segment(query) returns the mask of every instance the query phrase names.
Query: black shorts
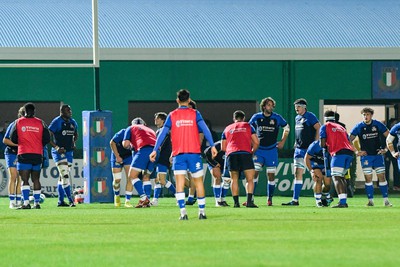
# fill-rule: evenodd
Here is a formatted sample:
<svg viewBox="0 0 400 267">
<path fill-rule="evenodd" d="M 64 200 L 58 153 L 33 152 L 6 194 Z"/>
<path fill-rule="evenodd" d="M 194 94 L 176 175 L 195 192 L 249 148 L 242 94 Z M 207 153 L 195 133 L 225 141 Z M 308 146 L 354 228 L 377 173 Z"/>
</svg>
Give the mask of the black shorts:
<svg viewBox="0 0 400 267">
<path fill-rule="evenodd" d="M 236 153 L 234 154 L 230 154 L 227 158 L 227 166 L 229 171 L 243 171 L 256 168 L 254 166 L 253 158 L 252 154 L 248 153 Z"/>
</svg>

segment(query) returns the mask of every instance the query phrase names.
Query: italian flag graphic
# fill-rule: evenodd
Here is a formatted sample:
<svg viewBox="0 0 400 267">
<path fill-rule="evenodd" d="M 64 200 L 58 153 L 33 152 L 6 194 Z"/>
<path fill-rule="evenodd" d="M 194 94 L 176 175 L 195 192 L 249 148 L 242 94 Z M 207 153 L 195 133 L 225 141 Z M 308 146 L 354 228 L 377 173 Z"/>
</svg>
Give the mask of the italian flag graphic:
<svg viewBox="0 0 400 267">
<path fill-rule="evenodd" d="M 95 184 L 95 189 L 97 193 L 102 193 L 105 189 L 106 185 L 106 181 L 101 179 L 100 179 L 96 181 Z"/>
<path fill-rule="evenodd" d="M 383 73 L 383 80 L 386 86 L 390 87 L 391 86 L 395 85 L 396 81 L 396 72 L 393 70 L 389 71 L 387 71 Z"/>
<path fill-rule="evenodd" d="M 104 120 L 99 119 L 101 120 L 96 120 L 95 123 L 95 131 L 98 133 L 102 132 L 104 128 Z"/>
<path fill-rule="evenodd" d="M 97 163 L 102 163 L 100 162 L 104 161 L 105 157 L 105 150 L 98 150 L 96 151 L 95 152 L 94 157 Z"/>
</svg>

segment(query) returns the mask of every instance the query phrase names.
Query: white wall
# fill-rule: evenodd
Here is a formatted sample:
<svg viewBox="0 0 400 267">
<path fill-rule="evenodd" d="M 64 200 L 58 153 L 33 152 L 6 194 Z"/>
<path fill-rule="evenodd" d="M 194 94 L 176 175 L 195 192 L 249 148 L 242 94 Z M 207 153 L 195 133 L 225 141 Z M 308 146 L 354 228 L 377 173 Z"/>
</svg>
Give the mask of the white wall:
<svg viewBox="0 0 400 267">
<path fill-rule="evenodd" d="M 361 113 L 361 110 L 365 107 L 371 107 L 374 111 L 373 119 L 381 121 L 385 121 L 385 105 L 324 105 L 323 111 L 332 110 L 337 112 L 340 116 L 340 121 L 345 124 L 348 132 L 349 133 L 355 125 L 359 122 L 363 120 Z M 364 178 L 359 158 L 357 160 L 357 180 L 355 180 L 360 182 L 364 181 Z M 377 179 L 374 173 L 374 180 Z"/>
</svg>

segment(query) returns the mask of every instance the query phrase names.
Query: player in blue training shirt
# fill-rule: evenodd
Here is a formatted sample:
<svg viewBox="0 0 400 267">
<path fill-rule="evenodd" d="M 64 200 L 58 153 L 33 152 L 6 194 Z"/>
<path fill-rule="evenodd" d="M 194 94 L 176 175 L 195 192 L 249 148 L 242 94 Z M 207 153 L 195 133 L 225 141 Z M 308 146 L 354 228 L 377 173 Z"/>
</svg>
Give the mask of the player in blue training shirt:
<svg viewBox="0 0 400 267">
<path fill-rule="evenodd" d="M 111 156 L 111 165 L 113 176 L 114 205 L 116 207 L 121 207 L 120 194 L 120 184 L 122 177 L 122 169 L 124 169 L 127 183 L 126 184 L 126 196 L 132 196 L 133 186 L 129 181 L 128 177 L 131 161 L 132 163 L 132 151 L 123 147 L 122 142 L 123 142 L 126 128 L 123 128 L 114 135 L 110 142 L 110 146 L 112 151 Z"/>
<path fill-rule="evenodd" d="M 357 124 L 351 131 L 350 140 L 354 141 L 357 136 L 362 150 L 356 152 L 356 155 L 360 157 L 361 164 L 365 179 L 365 188 L 368 199 L 367 206 L 374 206 L 373 196 L 374 198 L 374 189 L 372 180 L 373 176 L 373 171 L 374 169 L 379 182 L 379 188 L 383 197 L 385 206 L 390 207 L 392 206 L 388 199 L 388 184 L 385 175 L 384 155 L 387 151 L 384 144 L 382 144 L 382 136 L 387 137 L 390 132 L 384 124 L 372 118 L 374 113 L 374 109 L 366 107 L 361 110 L 361 113 L 363 117 L 363 121 Z"/>
<path fill-rule="evenodd" d="M 17 153 L 18 149 L 17 144 L 14 144 L 11 140 L 10 133 L 12 128 L 14 127 L 15 121 L 8 125 L 3 140 L 2 140 L 5 145 L 7 145 L 4 153 L 7 167 L 10 177 L 8 184 L 8 190 L 10 203 L 9 206 L 10 209 L 18 209 L 21 205 L 21 180 L 17 170 Z M 21 107 L 18 112 L 18 119 L 24 115 L 24 107 Z"/>
<path fill-rule="evenodd" d="M 290 128 L 285 119 L 280 115 L 274 112 L 273 111 L 276 105 L 276 101 L 270 97 L 262 99 L 260 106 L 261 112 L 254 114 L 251 118 L 249 122 L 256 130 L 260 145 L 254 156 L 255 171 L 254 188 L 254 193 L 258 182 L 259 173 L 265 165 L 266 167 L 266 174 L 268 179 L 267 186 L 267 205 L 272 207 L 272 200 L 275 188 L 275 178 L 276 168 L 278 165 L 278 149 L 282 149 L 289 134 Z M 283 129 L 282 137 L 278 143 L 277 139 L 281 126 Z"/>
<path fill-rule="evenodd" d="M 313 141 L 308 148 L 305 157 L 305 163 L 312 176 L 314 183 L 314 195 L 316 202 L 317 207 L 329 206 L 333 200 L 330 195 L 331 181 L 331 175 L 329 159 L 327 159 L 327 164 L 325 164 L 325 160 L 323 150 L 320 145 L 318 141 Z"/>
<path fill-rule="evenodd" d="M 295 140 L 294 163 L 295 171 L 294 188 L 292 201 L 286 203 L 282 203 L 282 205 L 291 206 L 299 206 L 299 198 L 303 183 L 303 175 L 305 167 L 304 159 L 307 149 L 312 142 L 319 139 L 319 131 L 321 126 L 320 123 L 315 115 L 307 110 L 307 101 L 302 98 L 295 100 L 294 104 L 297 115 L 295 118 Z"/>
<path fill-rule="evenodd" d="M 159 156 L 157 160 L 156 169 L 157 174 L 156 183 L 154 187 L 154 192 L 153 199 L 151 202 L 151 206 L 157 206 L 159 197 L 163 186 L 165 186 L 174 196 L 176 192 L 175 186 L 171 182 L 166 180 L 167 173 L 171 168 L 171 164 L 170 159 L 172 151 L 172 146 L 170 137 L 170 133 L 168 133 L 163 143 L 160 148 L 160 152 Z M 159 135 L 167 117 L 167 114 L 163 112 L 159 112 L 155 114 L 155 118 L 154 120 L 156 125 L 158 129 L 156 132 L 156 136 Z"/>
<path fill-rule="evenodd" d="M 75 207 L 74 201 L 72 197 L 72 193 L 70 179 L 70 172 L 73 160 L 73 152 L 75 148 L 75 143 L 78 138 L 78 131 L 77 133 L 78 126 L 77 122 L 72 117 L 72 111 L 70 105 L 65 104 L 60 107 L 60 115 L 53 119 L 49 126 L 51 136 L 50 143 L 52 147 L 51 152 L 53 160 L 54 160 L 59 172 L 59 176 L 57 188 L 58 196 L 58 207 L 67 207 L 65 206 Z M 69 204 L 65 203 L 64 198 L 65 194 L 69 200 Z"/>
</svg>

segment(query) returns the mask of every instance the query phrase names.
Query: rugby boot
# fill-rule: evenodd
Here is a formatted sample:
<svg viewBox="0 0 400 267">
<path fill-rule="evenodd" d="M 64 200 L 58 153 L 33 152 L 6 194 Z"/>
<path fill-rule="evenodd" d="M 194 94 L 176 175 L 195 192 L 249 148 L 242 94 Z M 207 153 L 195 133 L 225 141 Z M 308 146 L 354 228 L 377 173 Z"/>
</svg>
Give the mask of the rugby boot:
<svg viewBox="0 0 400 267">
<path fill-rule="evenodd" d="M 253 203 L 255 202 L 248 202 L 246 206 L 246 208 L 257 208 L 259 207 L 255 204 Z"/>
<path fill-rule="evenodd" d="M 188 220 L 188 217 L 186 213 L 185 215 L 181 215 L 179 219 L 180 220 Z"/>
<path fill-rule="evenodd" d="M 133 205 L 129 202 L 131 201 L 125 201 L 124 207 L 129 208 L 133 208 Z"/>
<path fill-rule="evenodd" d="M 69 207 L 69 205 L 64 201 L 62 202 L 60 204 L 60 201 L 57 205 L 57 207 Z"/>
<path fill-rule="evenodd" d="M 29 204 L 25 205 L 23 205 L 18 209 L 31 209 L 31 205 Z"/>
<path fill-rule="evenodd" d="M 371 198 L 367 203 L 366 205 L 367 207 L 371 207 L 374 206 L 374 202 Z"/>
<path fill-rule="evenodd" d="M 34 204 L 32 208 L 33 209 L 41 209 L 41 207 L 39 203 L 35 204 Z"/>
<path fill-rule="evenodd" d="M 120 195 L 115 195 L 114 198 L 114 206 L 116 207 L 120 207 L 121 205 Z"/>
<path fill-rule="evenodd" d="M 293 200 L 287 203 L 282 203 L 283 206 L 299 206 L 299 201 L 295 201 Z"/>
<path fill-rule="evenodd" d="M 199 220 L 203 220 L 208 218 L 207 217 L 205 214 L 201 213 L 199 215 Z"/>
<path fill-rule="evenodd" d="M 226 201 L 222 201 L 218 203 L 219 205 L 224 207 L 228 207 L 229 205 Z"/>
<path fill-rule="evenodd" d="M 348 208 L 348 204 L 347 203 L 345 204 L 338 203 L 337 205 L 332 206 L 332 208 Z"/>
<path fill-rule="evenodd" d="M 393 206 L 392 203 L 390 203 L 387 199 L 384 203 L 384 206 L 387 207 L 392 207 Z"/>
</svg>

